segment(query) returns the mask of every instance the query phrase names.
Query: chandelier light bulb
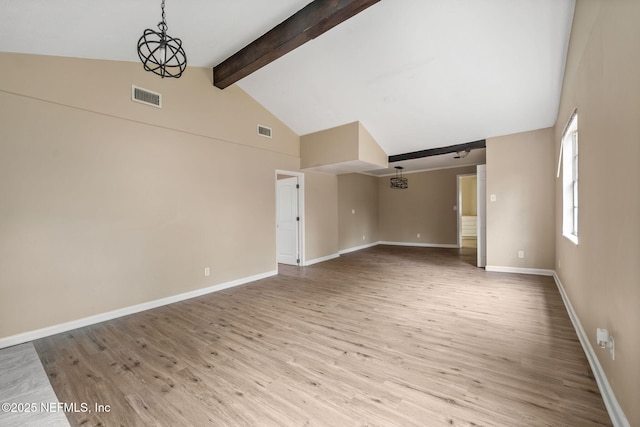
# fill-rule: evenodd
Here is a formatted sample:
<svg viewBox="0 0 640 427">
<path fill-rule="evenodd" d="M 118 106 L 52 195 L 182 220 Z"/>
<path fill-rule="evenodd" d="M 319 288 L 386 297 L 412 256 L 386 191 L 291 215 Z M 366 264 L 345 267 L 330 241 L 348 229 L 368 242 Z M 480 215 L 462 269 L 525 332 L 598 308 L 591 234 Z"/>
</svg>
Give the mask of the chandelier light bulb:
<svg viewBox="0 0 640 427">
<path fill-rule="evenodd" d="M 157 60 L 160 65 L 164 65 L 166 62 L 166 46 L 165 44 L 161 44 L 157 51 L 158 55 L 157 56 Z"/>
</svg>

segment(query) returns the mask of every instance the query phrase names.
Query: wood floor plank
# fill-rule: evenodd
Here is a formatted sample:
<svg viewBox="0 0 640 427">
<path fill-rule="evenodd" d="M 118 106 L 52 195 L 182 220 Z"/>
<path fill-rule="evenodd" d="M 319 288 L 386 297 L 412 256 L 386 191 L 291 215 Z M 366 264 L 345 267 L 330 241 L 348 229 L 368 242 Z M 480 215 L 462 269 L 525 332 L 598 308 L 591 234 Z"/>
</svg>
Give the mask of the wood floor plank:
<svg viewBox="0 0 640 427">
<path fill-rule="evenodd" d="M 472 265 L 474 249 L 443 249 L 378 246 L 309 267 L 280 266 L 279 276 L 40 340 L 35 344 L 53 386 L 61 401 L 111 404 L 110 413 L 68 414 L 71 425 L 230 425 L 388 426 L 461 425 L 512 426 L 528 425 L 579 426 L 611 425 L 592 373 L 552 278 L 487 272 Z"/>
</svg>

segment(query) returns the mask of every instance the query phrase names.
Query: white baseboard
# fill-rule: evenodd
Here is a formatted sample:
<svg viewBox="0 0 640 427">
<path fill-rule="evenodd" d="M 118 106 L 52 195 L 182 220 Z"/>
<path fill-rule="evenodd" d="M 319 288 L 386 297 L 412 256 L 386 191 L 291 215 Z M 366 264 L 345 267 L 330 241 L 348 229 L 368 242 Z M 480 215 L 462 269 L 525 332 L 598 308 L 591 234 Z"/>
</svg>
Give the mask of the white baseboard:
<svg viewBox="0 0 640 427">
<path fill-rule="evenodd" d="M 277 270 L 267 272 L 204 288 L 198 289 L 184 293 L 115 310 L 40 329 L 6 337 L 0 339 L 0 349 L 20 344 L 53 335 L 86 326 L 110 320 L 120 317 L 140 312 L 219 291 L 269 277 L 277 275 Z"/>
<path fill-rule="evenodd" d="M 615 427 L 631 427 L 624 413 L 617 400 L 604 371 L 585 332 L 577 315 L 573 308 L 571 303 L 560 279 L 554 270 L 553 276 L 562 298 L 568 313 L 592 370 L 604 402 L 612 422 Z"/>
<path fill-rule="evenodd" d="M 441 248 L 454 248 L 458 249 L 460 247 L 456 244 L 440 244 L 430 243 L 408 242 L 400 242 L 384 241 L 380 241 L 379 244 L 386 245 L 401 246 L 418 247 Z"/>
<path fill-rule="evenodd" d="M 366 244 L 350 248 L 340 250 L 339 253 L 340 255 L 365 249 L 376 246 L 381 242 L 374 242 L 372 243 Z"/>
<path fill-rule="evenodd" d="M 318 258 L 311 260 L 305 262 L 304 266 L 309 266 L 315 264 L 333 259 L 337 258 L 341 255 L 339 253 L 335 253 L 324 257 Z"/>
<path fill-rule="evenodd" d="M 493 272 L 511 273 L 524 274 L 537 275 L 550 276 L 554 276 L 555 272 L 554 270 L 541 269 L 531 268 L 507 267 L 503 266 L 497 266 L 487 265 L 485 268 L 486 271 Z"/>
<path fill-rule="evenodd" d="M 440 244 L 424 243 L 402 242 L 377 241 L 374 242 L 354 247 L 340 250 L 337 254 L 333 254 L 323 257 L 311 260 L 305 262 L 304 266 L 308 266 L 333 259 L 345 254 L 365 249 L 379 245 L 393 245 L 398 246 L 421 247 L 444 248 L 460 248 L 454 244 Z"/>
</svg>

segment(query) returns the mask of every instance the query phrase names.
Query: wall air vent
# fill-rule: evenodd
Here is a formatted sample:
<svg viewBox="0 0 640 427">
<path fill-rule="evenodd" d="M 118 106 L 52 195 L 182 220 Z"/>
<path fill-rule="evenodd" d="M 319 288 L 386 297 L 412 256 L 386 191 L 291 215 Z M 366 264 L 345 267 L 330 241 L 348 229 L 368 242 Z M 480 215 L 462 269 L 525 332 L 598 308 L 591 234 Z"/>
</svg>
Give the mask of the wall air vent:
<svg viewBox="0 0 640 427">
<path fill-rule="evenodd" d="M 146 89 L 132 85 L 132 100 L 138 102 L 158 108 L 162 108 L 162 95 L 158 93 L 150 91 Z"/>
<path fill-rule="evenodd" d="M 258 125 L 257 129 L 258 131 L 258 135 L 263 136 L 268 138 L 272 138 L 272 129 L 268 127 L 262 125 Z"/>
</svg>

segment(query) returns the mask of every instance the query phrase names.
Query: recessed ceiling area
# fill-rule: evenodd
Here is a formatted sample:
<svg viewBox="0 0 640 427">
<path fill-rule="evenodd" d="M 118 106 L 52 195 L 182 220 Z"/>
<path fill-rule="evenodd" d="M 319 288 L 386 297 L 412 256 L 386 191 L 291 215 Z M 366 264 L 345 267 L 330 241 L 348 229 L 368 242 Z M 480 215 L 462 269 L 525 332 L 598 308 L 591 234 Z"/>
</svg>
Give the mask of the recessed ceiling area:
<svg viewBox="0 0 640 427">
<path fill-rule="evenodd" d="M 383 0 L 332 29 L 239 81 L 238 85 L 300 136 L 357 121 L 361 122 L 388 155 L 446 146 L 553 126 L 557 113 L 575 0 Z M 0 0 L 3 12 L 0 16 L 0 51 L 138 62 L 135 44 L 145 28 L 154 28 L 160 19 L 160 0 L 95 2 L 76 0 Z M 179 1 L 166 0 L 166 15 L 169 35 L 182 38 L 189 66 L 210 67 L 216 65 L 305 6 L 309 1 L 282 0 L 277 2 L 204 0 Z"/>
<path fill-rule="evenodd" d="M 396 171 L 394 167 L 402 165 L 404 174 L 416 172 L 443 169 L 457 167 L 474 166 L 486 163 L 486 148 L 478 148 L 470 151 L 467 157 L 455 159 L 456 153 L 451 153 L 401 161 L 389 163 L 389 167 L 382 169 L 375 169 L 363 172 L 368 175 L 381 176 L 395 175 Z"/>
</svg>

